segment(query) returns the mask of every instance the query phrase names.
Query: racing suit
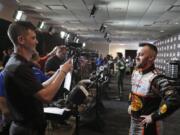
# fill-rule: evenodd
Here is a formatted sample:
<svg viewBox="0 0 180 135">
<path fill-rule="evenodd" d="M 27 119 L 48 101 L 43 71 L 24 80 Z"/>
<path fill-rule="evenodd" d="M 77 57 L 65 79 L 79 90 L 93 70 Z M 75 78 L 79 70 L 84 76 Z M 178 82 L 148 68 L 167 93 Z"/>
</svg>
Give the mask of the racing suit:
<svg viewBox="0 0 180 135">
<path fill-rule="evenodd" d="M 144 71 L 136 70 L 135 69 L 132 75 L 132 81 L 131 79 L 132 87 L 131 92 L 129 97 L 130 101 L 130 105 L 131 123 L 129 134 L 132 135 L 158 135 L 159 133 L 157 122 L 159 120 L 160 120 L 174 112 L 179 106 L 180 104 L 180 98 L 178 94 L 176 89 L 172 86 L 166 77 L 162 75 L 161 75 L 153 66 L 148 69 Z M 150 115 L 151 113 L 152 119 L 152 123 L 151 123 L 147 125 L 141 125 L 142 117 L 139 116 L 144 115 Z"/>
<path fill-rule="evenodd" d="M 125 73 L 126 66 L 124 60 L 122 59 L 118 59 L 117 62 L 117 79 L 118 93 L 119 98 L 123 97 L 122 96 L 123 88 L 123 81 Z"/>
</svg>

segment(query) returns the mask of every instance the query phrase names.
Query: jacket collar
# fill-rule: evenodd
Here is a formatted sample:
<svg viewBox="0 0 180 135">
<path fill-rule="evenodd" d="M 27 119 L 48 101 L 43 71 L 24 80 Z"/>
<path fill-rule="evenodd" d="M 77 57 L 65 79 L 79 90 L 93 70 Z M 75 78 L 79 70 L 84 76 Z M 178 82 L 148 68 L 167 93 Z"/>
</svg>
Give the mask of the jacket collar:
<svg viewBox="0 0 180 135">
<path fill-rule="evenodd" d="M 145 74 L 155 69 L 155 65 L 154 64 L 148 68 L 144 70 L 141 68 L 136 70 L 142 73 L 143 74 Z"/>
</svg>

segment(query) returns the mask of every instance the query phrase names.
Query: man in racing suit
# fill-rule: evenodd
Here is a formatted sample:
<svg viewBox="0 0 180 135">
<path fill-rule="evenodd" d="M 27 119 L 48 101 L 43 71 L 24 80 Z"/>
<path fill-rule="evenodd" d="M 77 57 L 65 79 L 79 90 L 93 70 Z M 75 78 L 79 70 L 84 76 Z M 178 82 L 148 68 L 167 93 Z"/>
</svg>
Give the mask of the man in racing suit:
<svg viewBox="0 0 180 135">
<path fill-rule="evenodd" d="M 158 120 L 160 120 L 164 118 L 172 113 L 179 107 L 180 103 L 180 98 L 178 94 L 177 95 L 177 90 L 172 86 L 165 76 L 164 76 L 157 71 L 154 66 L 154 61 L 156 57 L 157 53 L 157 49 L 154 45 L 147 43 L 141 43 L 137 53 L 136 60 L 136 69 L 133 71 L 131 83 L 132 83 L 132 87 L 131 92 L 129 97 L 130 101 L 130 106 L 129 104 L 128 112 L 131 116 L 131 123 L 129 133 L 129 135 L 158 135 L 160 131 L 159 128 L 158 124 Z"/>
</svg>

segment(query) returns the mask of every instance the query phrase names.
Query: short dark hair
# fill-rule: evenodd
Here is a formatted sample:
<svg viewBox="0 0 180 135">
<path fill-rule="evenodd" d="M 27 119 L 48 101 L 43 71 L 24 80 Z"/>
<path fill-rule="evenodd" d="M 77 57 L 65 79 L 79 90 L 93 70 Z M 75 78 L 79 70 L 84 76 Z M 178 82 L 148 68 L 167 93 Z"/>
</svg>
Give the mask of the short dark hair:
<svg viewBox="0 0 180 135">
<path fill-rule="evenodd" d="M 120 58 L 124 57 L 123 56 L 121 52 L 117 52 L 118 57 Z"/>
<path fill-rule="evenodd" d="M 139 46 L 140 47 L 148 46 L 151 50 L 155 52 L 156 56 L 158 52 L 158 51 L 156 46 L 154 44 L 148 43 L 140 43 Z"/>
<path fill-rule="evenodd" d="M 31 22 L 25 21 L 17 21 L 15 22 L 14 22 L 10 24 L 7 32 L 8 36 L 13 44 L 16 44 L 17 42 L 17 37 L 22 34 L 23 34 L 28 31 L 27 30 L 31 29 L 29 30 L 34 30 L 35 32 L 36 28 Z"/>
</svg>

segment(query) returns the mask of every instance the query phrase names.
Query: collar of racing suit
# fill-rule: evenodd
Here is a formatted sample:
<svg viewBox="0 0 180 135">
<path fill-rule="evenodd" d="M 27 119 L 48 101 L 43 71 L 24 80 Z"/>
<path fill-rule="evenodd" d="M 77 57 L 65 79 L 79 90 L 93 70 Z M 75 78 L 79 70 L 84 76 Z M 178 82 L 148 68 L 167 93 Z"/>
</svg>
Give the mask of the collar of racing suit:
<svg viewBox="0 0 180 135">
<path fill-rule="evenodd" d="M 135 69 L 137 70 L 143 74 L 145 74 L 149 72 L 154 70 L 155 68 L 154 64 L 148 68 L 144 70 L 141 68 L 137 69 L 139 68 Z"/>
</svg>

